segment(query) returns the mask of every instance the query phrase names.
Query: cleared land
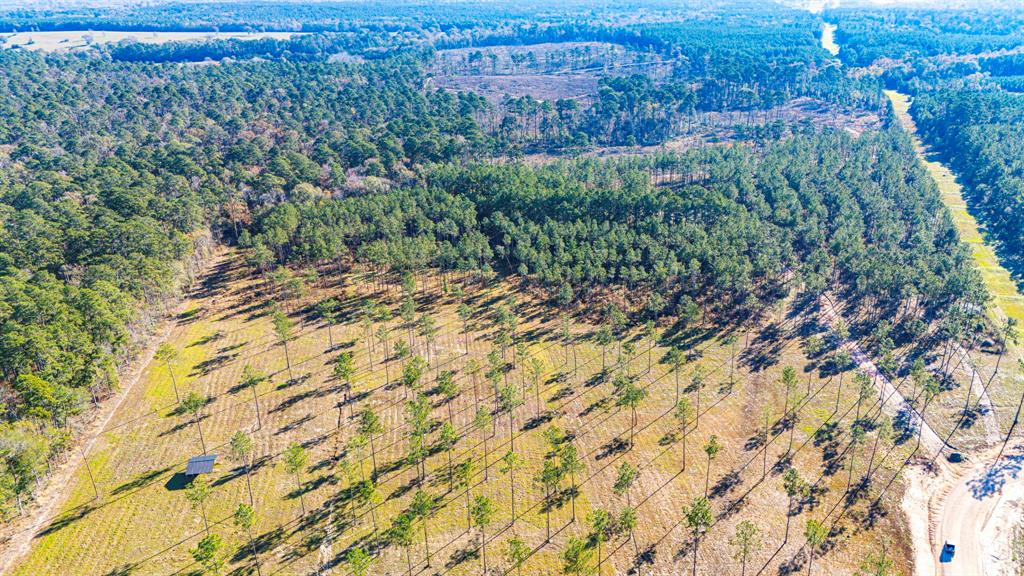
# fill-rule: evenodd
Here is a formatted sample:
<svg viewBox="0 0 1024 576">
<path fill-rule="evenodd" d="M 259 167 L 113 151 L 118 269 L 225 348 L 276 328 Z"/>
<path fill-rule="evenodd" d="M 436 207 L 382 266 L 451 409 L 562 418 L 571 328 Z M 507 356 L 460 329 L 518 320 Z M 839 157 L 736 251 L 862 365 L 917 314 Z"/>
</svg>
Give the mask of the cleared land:
<svg viewBox="0 0 1024 576">
<path fill-rule="evenodd" d="M 18 47 L 29 50 L 66 52 L 84 49 L 91 44 L 115 43 L 126 40 L 152 44 L 171 42 L 220 40 L 231 39 L 251 40 L 264 38 L 287 39 L 295 33 L 284 32 L 235 33 L 219 32 L 164 32 L 108 31 L 45 31 L 43 32 L 23 32 L 1 35 L 4 41 L 0 47 L 11 48 Z"/>
<path fill-rule="evenodd" d="M 619 45 L 597 42 L 566 42 L 513 46 L 499 46 L 442 50 L 438 52 L 432 69 L 436 86 L 449 90 L 477 92 L 493 102 L 500 102 L 506 95 L 514 97 L 530 96 L 542 100 L 573 99 L 588 100 L 596 94 L 599 78 L 611 74 L 645 74 L 655 77 L 663 77 L 671 72 L 671 63 L 656 55 L 640 53 Z"/>
<path fill-rule="evenodd" d="M 551 75 L 589 73 L 596 75 L 605 75 L 611 73 L 644 73 L 654 75 L 663 75 L 671 72 L 671 62 L 656 54 L 639 52 L 621 45 L 601 42 L 559 42 L 522 45 L 511 45 L 441 50 L 437 52 L 434 70 L 438 75 L 468 74 L 483 75 L 503 75 L 542 74 Z"/>
<path fill-rule="evenodd" d="M 880 128 L 883 123 L 877 114 L 850 108 L 838 108 L 818 100 L 802 97 L 765 111 L 745 112 L 697 112 L 682 130 L 687 134 L 672 138 L 659 145 L 603 146 L 572 153 L 573 157 L 611 158 L 648 155 L 665 152 L 680 153 L 708 146 L 755 145 L 754 135 L 761 131 L 769 130 L 769 126 L 779 123 L 787 127 L 782 134 L 805 123 L 846 131 L 855 135 Z M 549 153 L 532 153 L 524 156 L 523 160 L 535 166 L 564 159 L 565 154 Z"/>
<path fill-rule="evenodd" d="M 522 75 L 462 75 L 440 76 L 435 79 L 436 87 L 456 91 L 475 92 L 494 102 L 499 102 L 507 96 L 516 97 L 531 96 L 540 100 L 576 99 L 587 101 L 596 94 L 598 86 L 598 76 L 590 74 L 524 74 Z"/>
<path fill-rule="evenodd" d="M 851 449 L 850 425 L 858 415 L 871 421 L 878 412 L 876 394 L 859 403 L 851 372 L 840 377 L 830 372 L 827 352 L 806 358 L 800 339 L 819 330 L 815 310 L 775 310 L 750 332 L 736 332 L 735 356 L 720 332 L 698 328 L 664 337 L 685 347 L 692 356 L 679 375 L 684 397 L 700 402 L 699 419 L 688 424 L 686 467 L 682 466 L 682 434 L 671 413 L 675 402 L 674 376 L 662 361 L 666 350 L 633 332 L 622 334 L 604 355 L 592 338 L 597 327 L 579 319 L 573 325 L 571 347 L 558 340 L 558 313 L 505 280 L 467 286 L 467 301 L 474 312 L 466 334 L 456 313 L 458 299 L 442 293 L 438 276 L 420 277 L 417 311 L 432 314 L 440 328 L 431 350 L 432 369 L 424 379 L 438 422 L 448 420 L 448 407 L 432 390 L 436 370 L 454 369 L 463 393 L 452 402 L 452 421 L 461 436 L 451 456 L 456 463 L 471 458 L 477 463 L 470 494 L 491 496 L 497 504 L 496 520 L 486 533 L 490 566 L 504 570 L 503 548 L 515 532 L 533 549 L 523 573 L 558 573 L 568 536 L 588 533 L 584 520 L 596 506 L 619 512 L 630 500 L 642 518 L 636 533 L 636 552 L 654 570 L 680 570 L 693 559 L 683 508 L 704 492 L 706 475 L 716 522 L 702 541 L 697 564 L 703 573 L 737 571 L 727 544 L 737 522 L 748 518 L 760 527 L 765 541 L 748 566 L 769 573 L 802 568 L 808 559 L 802 534 L 806 519 L 820 519 L 833 528 L 824 557 L 814 559 L 821 573 L 852 573 L 883 538 L 896 558 L 907 558 L 908 539 L 894 510 L 903 488 L 896 474 L 915 445 L 914 434 L 878 437 L 877 427 Z M 171 335 L 182 356 L 172 365 L 181 395 L 192 389 L 212 398 L 200 417 L 206 449 L 221 455 L 206 508 L 212 530 L 227 539 L 230 569 L 250 574 L 255 566 L 244 536 L 230 524 L 231 510 L 248 499 L 244 469 L 226 458 L 226 441 L 238 430 L 252 430 L 256 445 L 252 481 L 258 519 L 253 533 L 264 574 L 309 574 L 318 568 L 346 573 L 338 560 L 354 542 L 380 552 L 376 573 L 404 573 L 405 551 L 371 536 L 375 518 L 383 531 L 420 487 L 442 498 L 442 507 L 429 522 L 430 573 L 480 574 L 476 534 L 466 532 L 465 489 L 448 490 L 446 453 L 432 449 L 423 485 L 406 462 L 405 390 L 396 383 L 402 364 L 375 341 L 371 350 L 358 311 L 368 297 L 396 306 L 399 287 L 376 284 L 358 271 L 317 288 L 289 307 L 299 326 L 288 345 L 294 378 L 289 378 L 283 348 L 274 338 L 259 279 L 243 274 L 237 257 L 224 261 L 196 294 Z M 95 499 L 87 470 L 80 470 L 63 513 L 48 524 L 14 574 L 178 574 L 196 570 L 189 553 L 204 533 L 202 515 L 184 499 L 183 461 L 201 451 L 198 426 L 178 406 L 166 365 L 153 362 L 88 457 L 101 496 Z M 509 449 L 508 416 L 499 413 L 494 430 L 475 431 L 471 424 L 476 405 L 491 407 L 494 400 L 484 377 L 466 374 L 470 358 L 486 365 L 485 355 L 493 349 L 493 311 L 504 301 L 520 318 L 517 335 L 544 369 L 536 389 L 521 367 L 506 365 L 508 381 L 523 389 L 525 403 L 513 412 L 514 445 L 527 463 L 516 475 L 516 524 L 512 528 L 510 482 L 497 458 Z M 367 405 L 380 414 L 387 430 L 374 439 L 382 501 L 374 508 L 358 504 L 338 463 L 354 433 L 356 414 Z M 548 448 L 542 433 L 553 423 L 572 432 L 587 469 L 578 477 L 577 522 L 572 524 L 570 482 L 566 480 L 548 504 L 534 481 Z M 634 445 L 630 450 L 630 414 L 611 399 L 611 375 L 626 372 L 649 392 L 638 408 Z M 603 574 L 624 573 L 638 557 L 628 539 L 618 536 L 602 546 Z M 358 369 L 351 403 L 338 410 L 343 385 L 332 376 L 332 361 L 342 351 L 354 352 Z M 344 317 L 331 331 L 306 313 L 306 306 L 330 295 L 342 298 Z M 788 500 L 780 476 L 790 462 L 807 482 L 807 490 L 795 499 L 786 540 Z M 297 478 L 286 470 L 280 454 L 294 440 L 310 452 L 309 465 Z M 614 496 L 615 471 L 623 461 L 639 467 L 641 476 L 628 495 Z M 245 364 L 271 374 L 257 389 L 260 418 L 250 391 L 238 386 Z M 391 341 L 412 339 L 419 354 L 428 353 L 424 338 L 392 319 Z M 795 367 L 800 381 L 788 400 L 779 380 L 783 365 Z M 713 433 L 724 447 L 709 469 L 701 447 Z M 425 569 L 422 535 L 418 529 L 412 556 L 415 570 Z M 372 454 L 363 451 L 353 472 L 356 477 L 372 472 Z M 770 431 L 766 464 L 759 430 L 767 406 Z M 626 341 L 636 346 L 632 357 L 616 365 Z M 546 508 L 551 507 L 552 540 L 545 545 Z M 692 379 L 698 369 L 706 375 L 698 391 Z M 609 373 L 602 377 L 602 355 Z"/>
</svg>

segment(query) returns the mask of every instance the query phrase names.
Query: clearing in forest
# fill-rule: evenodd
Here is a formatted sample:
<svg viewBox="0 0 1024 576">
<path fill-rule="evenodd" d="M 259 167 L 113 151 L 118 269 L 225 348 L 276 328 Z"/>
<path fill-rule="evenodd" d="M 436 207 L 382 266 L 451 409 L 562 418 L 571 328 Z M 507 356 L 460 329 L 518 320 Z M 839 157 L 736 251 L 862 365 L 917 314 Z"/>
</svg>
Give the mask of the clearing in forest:
<svg viewBox="0 0 1024 576">
<path fill-rule="evenodd" d="M 840 49 L 839 45 L 835 41 L 835 34 L 837 27 L 835 24 L 825 23 L 822 28 L 821 37 L 821 41 L 822 47 L 834 56 L 838 56 Z"/>
<path fill-rule="evenodd" d="M 939 161 L 929 158 L 923 143 L 917 135 L 915 125 L 909 112 L 910 96 L 887 89 L 886 94 L 893 103 L 893 108 L 900 122 L 912 137 L 918 155 L 937 184 L 942 201 L 947 207 L 956 225 L 962 241 L 969 245 L 987 288 L 994 300 L 996 316 L 1015 319 L 1024 326 L 1024 299 L 1010 273 L 1000 263 L 994 248 L 987 243 L 978 222 L 970 212 L 961 187 L 952 171 Z"/>
<path fill-rule="evenodd" d="M 208 531 L 224 540 L 221 557 L 236 574 L 271 574 L 350 573 L 343 559 L 356 546 L 377 555 L 372 574 L 425 570 L 430 574 L 481 575 L 483 559 L 499 574 L 513 567 L 508 551 L 514 538 L 525 545 L 524 574 L 560 574 L 575 542 L 584 561 L 604 574 L 624 573 L 637 562 L 655 571 L 675 572 L 694 562 L 692 519 L 698 522 L 697 566 L 701 573 L 739 573 L 740 563 L 730 542 L 742 521 L 755 524 L 757 545 L 749 550 L 747 572 L 804 569 L 809 558 L 804 531 L 809 520 L 831 529 L 827 547 L 814 550 L 817 573 L 853 573 L 867 554 L 885 541 L 893 558 L 908 558 L 908 543 L 895 510 L 903 489 L 898 474 L 916 445 L 916 434 L 890 428 L 871 380 L 855 376 L 850 359 L 821 328 L 813 300 L 765 311 L 758 322 L 738 329 L 696 325 L 680 331 L 569 317 L 512 280 L 418 274 L 412 282 L 357 269 L 341 275 L 325 268 L 304 294 L 286 298 L 272 283 L 252 275 L 238 254 L 226 260 L 195 290 L 169 341 L 178 355 L 152 363 L 89 455 L 89 470 L 81 469 L 62 513 L 46 526 L 14 574 L 179 574 L 199 571 L 191 552 Z M 183 474 L 186 459 L 205 451 L 219 455 L 205 498 L 198 497 Z M 595 532 L 605 510 L 616 519 L 631 505 L 640 519 L 632 533 L 617 522 Z M 234 523 L 233 511 L 251 498 L 256 517 L 250 533 Z M 249 459 L 232 458 L 230 439 L 240 430 L 252 436 Z M 467 506 L 483 496 L 493 504 L 491 518 L 467 516 Z M 706 493 L 710 501 L 711 525 L 706 527 L 691 508 Z M 314 310 L 328 297 L 337 302 L 332 326 Z M 370 433 L 359 433 L 367 409 L 380 420 Z M 278 323 L 286 338 L 278 337 L 268 303 L 279 301 Z M 177 400 L 193 393 L 204 399 L 189 410 Z M 565 467 L 573 448 L 583 466 Z M 908 398 L 915 388 L 905 377 L 899 382 Z M 413 519 L 412 530 L 400 531 L 402 515 Z M 633 482 L 616 483 L 633 468 L 638 472 Z M 502 457 L 512 450 L 519 458 L 512 468 Z M 421 428 L 414 415 L 420 408 L 429 415 Z M 354 370 L 336 368 L 350 353 Z M 415 355 L 429 363 L 417 377 Z M 405 512 L 433 499 L 417 516 Z M 679 405 L 690 406 L 682 420 L 676 417 Z M 672 363 L 669 344 L 681 351 Z"/>
<path fill-rule="evenodd" d="M 508 46 L 497 46 L 440 50 L 432 67 L 435 85 L 448 90 L 474 92 L 497 104 L 507 96 L 515 98 L 529 96 L 540 100 L 577 99 L 582 105 L 597 95 L 599 78 L 612 74 L 644 74 L 654 78 L 665 78 L 671 71 L 671 64 L 657 54 L 643 53 L 615 44 L 600 42 L 564 42 Z"/>
</svg>

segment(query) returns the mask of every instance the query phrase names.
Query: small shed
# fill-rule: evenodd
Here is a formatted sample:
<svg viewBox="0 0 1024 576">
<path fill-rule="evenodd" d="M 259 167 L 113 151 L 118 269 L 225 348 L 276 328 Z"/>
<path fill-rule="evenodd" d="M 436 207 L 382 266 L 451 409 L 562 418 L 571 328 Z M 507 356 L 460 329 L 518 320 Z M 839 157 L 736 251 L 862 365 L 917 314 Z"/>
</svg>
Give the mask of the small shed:
<svg viewBox="0 0 1024 576">
<path fill-rule="evenodd" d="M 197 456 L 188 460 L 185 472 L 186 476 L 195 476 L 212 472 L 218 454 L 210 454 L 208 455 Z"/>
</svg>

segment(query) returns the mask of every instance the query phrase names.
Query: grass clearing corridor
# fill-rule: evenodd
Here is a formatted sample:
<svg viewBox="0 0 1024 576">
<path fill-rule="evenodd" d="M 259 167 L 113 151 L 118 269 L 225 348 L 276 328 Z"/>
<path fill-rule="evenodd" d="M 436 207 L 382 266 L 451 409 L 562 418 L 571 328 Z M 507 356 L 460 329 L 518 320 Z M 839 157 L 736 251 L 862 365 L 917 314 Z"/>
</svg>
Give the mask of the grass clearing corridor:
<svg viewBox="0 0 1024 576">
<path fill-rule="evenodd" d="M 925 146 L 917 135 L 916 127 L 909 113 L 910 99 L 908 95 L 886 89 L 886 94 L 892 102 L 895 113 L 901 124 L 912 136 L 916 151 L 939 188 L 941 198 L 951 214 L 962 241 L 970 246 L 973 257 L 979 268 L 986 286 L 993 299 L 994 308 L 989 312 L 1000 317 L 1011 317 L 1024 324 L 1024 297 L 1020 293 L 1009 271 L 1001 265 L 993 247 L 987 243 L 977 221 L 970 213 L 962 192 L 962 188 L 952 171 L 943 164 L 928 157 Z"/>
</svg>

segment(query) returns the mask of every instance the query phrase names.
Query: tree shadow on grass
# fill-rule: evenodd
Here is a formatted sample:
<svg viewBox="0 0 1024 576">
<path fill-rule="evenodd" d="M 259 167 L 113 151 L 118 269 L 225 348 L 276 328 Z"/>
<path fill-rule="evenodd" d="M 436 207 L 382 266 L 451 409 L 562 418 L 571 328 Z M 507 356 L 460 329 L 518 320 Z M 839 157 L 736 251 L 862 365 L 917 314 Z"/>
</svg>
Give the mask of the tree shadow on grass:
<svg viewBox="0 0 1024 576">
<path fill-rule="evenodd" d="M 717 480 L 709 492 L 709 498 L 714 499 L 723 497 L 735 491 L 742 483 L 742 479 L 739 470 L 732 470 Z"/>
<path fill-rule="evenodd" d="M 751 372 L 761 371 L 777 364 L 780 356 L 785 347 L 787 340 L 784 329 L 777 323 L 772 323 L 762 329 L 743 351 L 738 355 L 738 359 L 745 365 L 749 367 Z"/>
<path fill-rule="evenodd" d="M 35 538 L 40 538 L 57 532 L 67 527 L 84 518 L 92 512 L 100 507 L 99 503 L 93 502 L 81 506 L 61 516 L 50 523 L 44 530 L 37 534 Z"/>
<path fill-rule="evenodd" d="M 607 397 L 603 397 L 593 402 L 578 414 L 580 418 L 585 418 L 597 410 L 606 410 L 611 404 L 611 398 Z"/>
<path fill-rule="evenodd" d="M 969 429 L 975 426 L 981 418 L 989 414 L 989 408 L 982 406 L 976 404 L 976 405 L 961 411 L 962 418 L 958 426 L 961 429 Z"/>
<path fill-rule="evenodd" d="M 171 470 L 171 467 L 167 467 L 150 471 L 139 476 L 133 480 L 120 485 L 111 492 L 112 495 L 118 495 L 146 487 Z"/>
<path fill-rule="evenodd" d="M 227 474 L 223 474 L 211 483 L 212 488 L 223 485 L 235 479 L 245 475 L 245 466 L 240 464 L 232 468 Z M 253 461 L 250 466 L 250 474 L 255 473 L 273 459 L 269 455 L 264 455 Z"/>
<path fill-rule="evenodd" d="M 285 411 L 294 406 L 306 400 L 314 398 L 321 398 L 328 395 L 336 389 L 334 388 L 320 387 L 295 394 L 283 400 L 278 404 L 269 410 L 267 414 L 272 414 Z"/>
<path fill-rule="evenodd" d="M 212 342 L 222 339 L 224 336 L 224 331 L 219 330 L 212 333 L 202 337 L 189 344 L 188 343 L 188 347 L 195 347 L 204 346 Z"/>
<path fill-rule="evenodd" d="M 276 386 L 276 390 L 283 390 L 301 384 L 305 382 L 310 378 L 311 374 L 304 374 L 287 380 L 286 380 Z"/>
<path fill-rule="evenodd" d="M 309 480 L 303 481 L 300 486 L 292 490 L 285 495 L 285 499 L 296 499 L 300 496 L 313 492 L 325 485 L 337 486 L 339 479 L 333 475 L 327 475 L 321 475 Z"/>
<path fill-rule="evenodd" d="M 286 535 L 284 528 L 279 526 L 271 530 L 262 534 L 255 536 L 253 540 L 257 553 L 262 554 L 266 553 L 282 543 L 285 539 Z M 232 562 L 239 562 L 251 556 L 252 552 L 252 545 L 247 544 L 237 549 L 235 553 L 231 558 Z"/>
<path fill-rule="evenodd" d="M 134 573 L 138 565 L 135 563 L 127 563 L 116 567 L 103 574 L 103 576 L 129 576 Z"/>
<path fill-rule="evenodd" d="M 474 561 L 479 561 L 480 552 L 475 538 L 473 543 L 469 543 L 464 547 L 454 551 L 444 565 L 445 570 L 451 570 L 467 562 Z"/>
<path fill-rule="evenodd" d="M 185 325 L 193 323 L 204 316 L 205 308 L 201 307 L 197 307 L 181 313 L 176 316 L 176 323 L 180 325 Z"/>
<path fill-rule="evenodd" d="M 209 374 L 215 370 L 233 361 L 238 358 L 239 352 L 231 352 L 233 353 L 219 354 L 203 361 L 193 366 L 189 376 L 204 376 Z"/>
<path fill-rule="evenodd" d="M 595 456 L 595 460 L 599 461 L 625 452 L 629 448 L 629 444 L 626 440 L 616 437 L 603 444 L 600 450 Z"/>
<path fill-rule="evenodd" d="M 563 386 L 556 391 L 555 394 L 550 397 L 549 402 L 556 403 L 571 397 L 573 396 L 575 392 L 572 386 Z"/>
<path fill-rule="evenodd" d="M 522 432 L 530 431 L 550 422 L 557 416 L 559 415 L 556 411 L 548 410 L 540 414 L 535 415 L 525 422 L 521 428 Z"/>
<path fill-rule="evenodd" d="M 303 416 L 281 427 L 273 433 L 276 435 L 281 435 L 292 431 L 300 427 L 304 424 L 315 419 L 315 415 L 308 413 Z"/>
</svg>

